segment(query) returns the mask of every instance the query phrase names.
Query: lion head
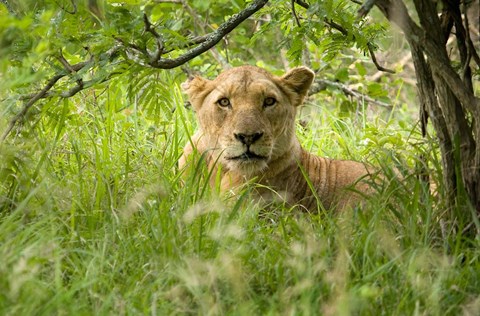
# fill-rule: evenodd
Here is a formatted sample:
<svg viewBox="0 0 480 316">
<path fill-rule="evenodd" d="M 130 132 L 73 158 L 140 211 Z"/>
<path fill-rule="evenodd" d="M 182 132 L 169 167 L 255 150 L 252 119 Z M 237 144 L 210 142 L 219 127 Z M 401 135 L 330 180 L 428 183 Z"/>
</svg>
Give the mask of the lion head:
<svg viewBox="0 0 480 316">
<path fill-rule="evenodd" d="M 244 66 L 230 69 L 222 73 L 215 80 L 208 80 L 197 76 L 183 85 L 193 107 L 199 124 L 198 134 L 204 151 L 209 150 L 219 162 L 227 169 L 247 176 L 253 176 L 262 172 L 269 167 L 270 163 L 281 157 L 290 151 L 296 142 L 295 131 L 295 123 L 296 109 L 303 101 L 314 78 L 314 73 L 306 67 L 295 68 L 280 77 L 275 76 L 263 69 L 251 66 Z"/>
</svg>

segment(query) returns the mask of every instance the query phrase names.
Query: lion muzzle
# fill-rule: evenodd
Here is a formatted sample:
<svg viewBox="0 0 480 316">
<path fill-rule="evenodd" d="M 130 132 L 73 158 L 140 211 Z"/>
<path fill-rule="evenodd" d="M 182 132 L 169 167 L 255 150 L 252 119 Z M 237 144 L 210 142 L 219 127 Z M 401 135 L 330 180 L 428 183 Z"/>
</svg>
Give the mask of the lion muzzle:
<svg viewBox="0 0 480 316">
<path fill-rule="evenodd" d="M 234 133 L 235 140 L 236 139 L 240 141 L 240 142 L 248 147 L 254 143 L 261 138 L 264 134 L 263 132 L 257 132 L 255 133 L 250 134 L 242 133 Z"/>
</svg>

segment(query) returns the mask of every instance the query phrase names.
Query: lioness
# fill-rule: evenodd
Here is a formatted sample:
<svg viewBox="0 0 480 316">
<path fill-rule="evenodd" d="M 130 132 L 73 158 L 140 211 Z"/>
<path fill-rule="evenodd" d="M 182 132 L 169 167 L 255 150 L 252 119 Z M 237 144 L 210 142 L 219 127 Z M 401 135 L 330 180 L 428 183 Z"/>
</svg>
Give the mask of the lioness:
<svg viewBox="0 0 480 316">
<path fill-rule="evenodd" d="M 187 157 L 194 153 L 206 155 L 210 167 L 214 169 L 214 179 L 216 173 L 220 172 L 222 190 L 229 190 L 248 182 L 258 183 L 257 192 L 264 197 L 273 191 L 264 187 L 268 187 L 279 193 L 289 205 L 301 205 L 311 211 L 317 211 L 321 207 L 327 209 L 342 208 L 359 199 L 355 191 L 367 192 L 368 186 L 359 180 L 367 175 L 368 171 L 362 163 L 352 161 L 332 160 L 316 156 L 305 151 L 301 146 L 295 134 L 295 119 L 297 109 L 302 103 L 314 78 L 314 73 L 306 67 L 295 68 L 278 78 L 262 68 L 250 66 L 242 66 L 225 71 L 213 80 L 196 77 L 182 85 L 195 111 L 199 126 L 191 141 L 185 146 L 183 154 L 179 161 L 180 169 L 188 162 Z M 345 190 L 353 186 L 355 190 Z"/>
</svg>

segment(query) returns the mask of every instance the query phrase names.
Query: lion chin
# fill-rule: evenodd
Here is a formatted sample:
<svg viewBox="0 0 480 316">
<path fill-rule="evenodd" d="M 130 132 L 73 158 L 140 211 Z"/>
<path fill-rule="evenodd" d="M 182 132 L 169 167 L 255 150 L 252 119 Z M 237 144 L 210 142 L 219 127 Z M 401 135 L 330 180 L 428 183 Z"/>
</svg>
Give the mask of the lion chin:
<svg viewBox="0 0 480 316">
<path fill-rule="evenodd" d="M 224 149 L 222 162 L 227 168 L 227 169 L 241 174 L 247 178 L 250 178 L 259 175 L 267 169 L 271 154 L 271 144 L 261 143 L 263 144 L 255 144 L 255 146 L 246 146 L 239 144 L 231 144 Z"/>
<path fill-rule="evenodd" d="M 314 73 L 306 67 L 294 68 L 281 77 L 275 76 L 263 69 L 251 66 L 242 66 L 225 71 L 212 81 L 197 76 L 182 85 L 190 100 L 198 122 L 198 129 L 186 145 L 179 163 L 180 169 L 188 171 L 188 165 L 196 166 L 195 157 L 203 156 L 212 172 L 211 183 L 213 187 L 220 177 L 222 189 L 230 191 L 252 181 L 259 184 L 254 191 L 263 199 L 273 192 L 281 193 L 287 204 L 300 206 L 311 211 L 317 211 L 322 209 L 339 208 L 358 204 L 359 196 L 353 192 L 369 193 L 370 187 L 360 180 L 369 175 L 368 169 L 361 163 L 352 161 L 332 160 L 316 156 L 305 151 L 301 146 L 295 133 L 295 118 L 297 109 L 303 102 L 314 79 Z M 198 170 L 194 167 L 190 170 Z"/>
<path fill-rule="evenodd" d="M 238 156 L 232 157 L 224 157 L 225 165 L 228 169 L 232 171 L 237 172 L 247 178 L 251 178 L 255 176 L 264 172 L 268 167 L 268 158 L 247 152 L 246 152 Z"/>
</svg>

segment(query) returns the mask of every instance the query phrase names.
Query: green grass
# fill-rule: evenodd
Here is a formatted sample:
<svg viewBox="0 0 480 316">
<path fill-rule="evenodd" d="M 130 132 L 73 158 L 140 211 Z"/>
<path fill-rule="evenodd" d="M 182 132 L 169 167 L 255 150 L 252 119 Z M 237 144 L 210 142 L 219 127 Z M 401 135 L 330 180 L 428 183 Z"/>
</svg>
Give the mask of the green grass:
<svg viewBox="0 0 480 316">
<path fill-rule="evenodd" d="M 180 182 L 176 162 L 195 125 L 192 113 L 182 107 L 183 101 L 177 87 L 152 111 L 141 108 L 135 100 L 123 100 L 121 91 L 111 88 L 98 97 L 86 94 L 68 101 L 46 103 L 43 118 L 25 125 L 23 134 L 13 135 L 0 149 L 0 315 L 203 314 L 253 315 L 272 314 L 307 315 L 315 314 L 336 315 L 429 315 L 478 314 L 480 310 L 480 240 L 460 234 L 470 215 L 446 211 L 441 192 L 435 198 L 413 174 L 421 153 L 428 157 L 433 178 L 439 178 L 439 166 L 434 141 L 423 141 L 413 128 L 401 128 L 392 122 L 373 124 L 364 117 L 339 119 L 326 109 L 316 113 L 306 129 L 299 128 L 300 137 L 306 148 L 316 153 L 333 157 L 370 161 L 390 174 L 394 166 L 405 177 L 386 184 L 359 210 L 337 214 L 309 214 L 286 208 L 264 210 L 250 202 L 247 193 L 226 199 L 208 188 L 204 170 Z M 169 111 L 173 103 L 177 111 Z"/>
</svg>

